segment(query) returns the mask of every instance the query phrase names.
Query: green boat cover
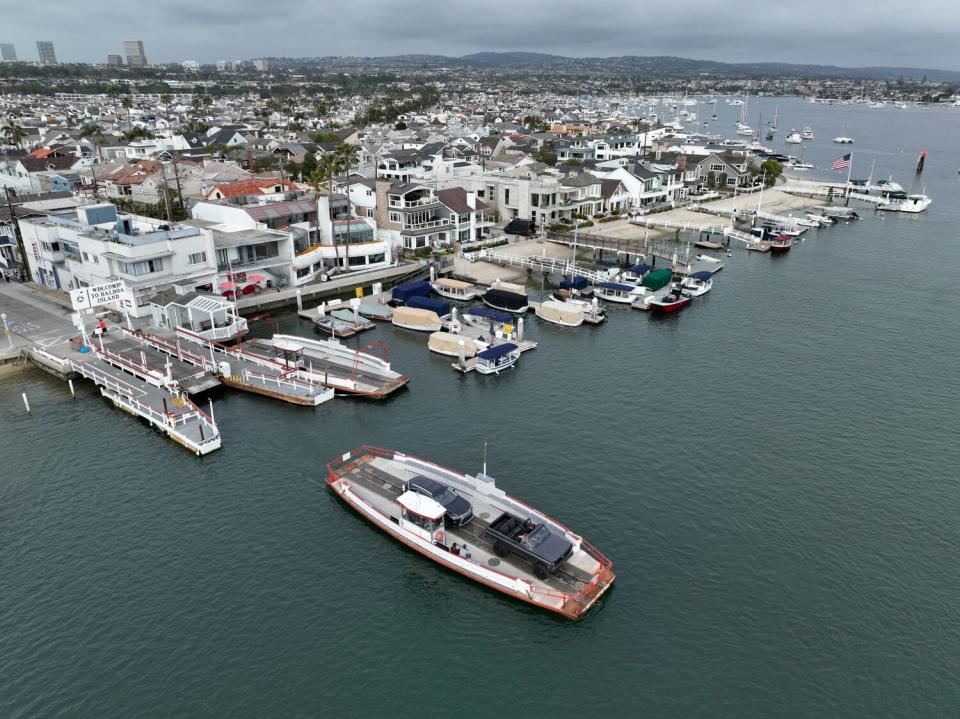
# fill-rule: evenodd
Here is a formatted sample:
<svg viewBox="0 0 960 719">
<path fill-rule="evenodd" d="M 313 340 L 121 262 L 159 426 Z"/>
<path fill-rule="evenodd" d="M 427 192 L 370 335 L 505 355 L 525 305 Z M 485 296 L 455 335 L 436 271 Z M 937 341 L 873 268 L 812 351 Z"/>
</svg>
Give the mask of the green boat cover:
<svg viewBox="0 0 960 719">
<path fill-rule="evenodd" d="M 672 279 L 673 273 L 671 269 L 667 268 L 661 268 L 650 271 L 644 278 L 642 282 L 642 286 L 655 291 L 665 287 Z"/>
</svg>

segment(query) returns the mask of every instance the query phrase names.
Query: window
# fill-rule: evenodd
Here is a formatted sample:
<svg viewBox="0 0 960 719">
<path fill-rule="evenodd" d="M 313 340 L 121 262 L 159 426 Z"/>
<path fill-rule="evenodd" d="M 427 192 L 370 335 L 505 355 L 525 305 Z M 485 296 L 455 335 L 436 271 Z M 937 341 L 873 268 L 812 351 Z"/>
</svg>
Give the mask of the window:
<svg viewBox="0 0 960 719">
<path fill-rule="evenodd" d="M 372 254 L 368 256 L 368 263 L 370 264 L 381 263 L 385 261 L 385 253 L 379 253 L 377 254 Z"/>
<path fill-rule="evenodd" d="M 391 223 L 395 223 L 399 224 L 401 221 L 401 217 L 400 213 L 396 212 L 389 212 L 389 220 Z"/>
<path fill-rule="evenodd" d="M 163 267 L 163 263 L 162 259 L 158 258 L 134 263 L 119 262 L 118 265 L 121 272 L 130 275 L 137 276 L 162 271 Z"/>
<path fill-rule="evenodd" d="M 373 208 L 366 208 L 366 217 L 371 218 L 375 217 L 375 212 Z"/>
<path fill-rule="evenodd" d="M 188 260 L 189 264 L 193 265 L 198 264 L 202 264 L 206 262 L 206 252 L 198 252 L 190 255 Z"/>
<path fill-rule="evenodd" d="M 710 166 L 710 171 L 716 172 L 723 171 L 725 166 L 721 163 L 712 163 Z"/>
<path fill-rule="evenodd" d="M 540 203 L 540 195 L 536 194 L 532 194 L 531 197 L 531 205 L 534 207 L 539 207 Z"/>
<path fill-rule="evenodd" d="M 360 255 L 362 256 L 350 256 L 348 259 L 348 264 L 351 266 L 363 265 L 366 264 L 366 256 Z"/>
<path fill-rule="evenodd" d="M 510 201 L 510 192 L 509 188 L 505 188 L 504 193 L 504 203 L 509 205 Z"/>
<path fill-rule="evenodd" d="M 297 269 L 296 273 L 297 279 L 301 279 L 309 275 L 311 271 L 312 267 L 308 265 L 308 266 L 301 268 Z"/>
</svg>

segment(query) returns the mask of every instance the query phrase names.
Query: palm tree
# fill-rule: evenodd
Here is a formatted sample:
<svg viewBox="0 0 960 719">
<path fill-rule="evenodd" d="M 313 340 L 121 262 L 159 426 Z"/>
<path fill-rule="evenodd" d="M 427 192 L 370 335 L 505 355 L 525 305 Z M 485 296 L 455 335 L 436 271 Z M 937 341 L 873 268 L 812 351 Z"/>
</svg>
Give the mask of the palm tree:
<svg viewBox="0 0 960 719">
<path fill-rule="evenodd" d="M 350 190 L 351 186 L 350 177 L 350 169 L 358 160 L 358 150 L 356 146 L 346 143 L 342 143 L 335 151 L 335 155 L 339 161 L 340 166 L 347 176 L 347 190 L 348 212 L 349 217 L 352 218 L 353 214 L 352 201 L 350 197 Z M 352 223 L 348 225 L 348 243 L 352 243 Z"/>
<path fill-rule="evenodd" d="M 133 101 L 129 96 L 125 96 L 121 102 L 122 106 L 127 110 L 128 120 L 128 126 L 132 128 L 132 114 Z"/>
<path fill-rule="evenodd" d="M 25 134 L 22 127 L 18 126 L 13 119 L 9 119 L 7 123 L 2 129 L 2 133 L 6 138 L 8 143 L 13 144 L 19 149 Z"/>
<path fill-rule="evenodd" d="M 172 98 L 170 94 L 163 94 L 159 97 L 164 106 L 164 116 L 167 123 L 169 130 L 169 105 Z"/>
</svg>

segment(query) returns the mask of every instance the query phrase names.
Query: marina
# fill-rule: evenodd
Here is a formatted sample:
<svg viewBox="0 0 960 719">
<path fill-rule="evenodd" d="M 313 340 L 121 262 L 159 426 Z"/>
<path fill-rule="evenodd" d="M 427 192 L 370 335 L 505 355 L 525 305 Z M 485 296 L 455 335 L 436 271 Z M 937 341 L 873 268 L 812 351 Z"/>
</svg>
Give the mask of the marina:
<svg viewBox="0 0 960 719">
<path fill-rule="evenodd" d="M 791 713 L 830 715 L 934 713 L 953 704 L 951 606 L 959 494 L 943 463 L 952 457 L 956 389 L 949 379 L 958 339 L 942 325 L 956 306 L 951 274 L 958 250 L 949 230 L 957 212 L 948 198 L 959 162 L 931 142 L 932 158 L 923 176 L 934 203 L 922 214 L 876 213 L 868 200 L 840 209 L 824 195 L 775 214 L 823 217 L 779 259 L 736 241 L 708 251 L 681 285 L 711 264 L 724 267 L 681 313 L 643 313 L 600 299 L 608 320 L 600 327 L 564 327 L 536 317 L 536 308 L 569 274 L 475 261 L 488 274 L 516 268 L 530 298 L 523 338 L 540 346 L 499 375 L 462 377 L 450 370 L 457 357 L 429 351 L 430 334 L 395 329 L 387 320 L 336 344 L 382 356 L 372 345 L 382 341 L 408 382 L 380 402 L 338 400 L 315 411 L 220 384 L 189 395 L 222 432 L 222 450 L 198 456 L 160 438 L 148 419 L 104 401 L 96 381 L 75 378 L 76 400 L 63 382 L 26 368 L 0 377 L 6 451 L 4 525 L 16 539 L 3 589 L 19 628 L 11 660 L 30 669 L 4 685 L 16 702 L 35 695 L 38 714 L 72 713 L 79 683 L 92 687 L 100 715 L 136 715 L 147 696 L 156 711 L 272 713 L 262 666 L 286 677 L 281 713 L 330 709 L 376 714 L 414 697 L 408 676 L 377 679 L 390 701 L 370 697 L 359 674 L 318 688 L 316 675 L 339 662 L 405 661 L 427 646 L 410 671 L 433 660 L 435 646 L 466 646 L 476 660 L 443 672 L 423 671 L 426 690 L 455 703 L 456 686 L 493 683 L 521 711 L 564 713 L 571 705 L 563 696 L 530 697 L 530 674 L 503 670 L 546 652 L 575 652 L 587 662 L 603 656 L 606 680 L 619 687 L 597 706 L 627 716 L 640 702 L 656 715 Z M 400 541 L 324 486 L 326 462 L 338 463 L 359 438 L 452 468 L 479 468 L 486 441 L 497 487 L 570 526 L 615 562 L 617 579 L 573 626 L 555 611 L 453 572 Z M 448 559 L 456 542 L 476 563 L 539 586 L 531 565 L 474 538 L 499 517 L 444 530 Z M 276 330 L 253 321 L 243 351 L 276 358 L 270 340 L 330 342 L 291 306 L 275 310 Z M 810 116 L 781 100 L 781 128 L 812 126 L 829 151 L 841 125 L 823 119 L 841 108 L 810 104 Z M 646 227 L 611 223 L 593 228 L 612 243 L 603 253 L 621 272 L 649 259 L 616 254 L 615 244 L 642 249 Z M 916 267 L 929 268 L 944 313 L 909 314 L 901 298 L 915 289 Z M 399 486 L 354 479 L 400 526 L 403 473 Z M 111 321 L 104 348 L 139 363 L 136 342 Z M 853 126 L 857 151 L 894 146 L 864 121 Z M 15 332 L 39 345 L 65 332 L 44 326 L 32 330 L 17 305 Z M 945 126 L 944 111 L 895 109 L 873 110 L 879 122 L 897 114 Z M 193 364 L 177 360 L 169 372 L 185 392 Z M 168 354 L 149 347 L 145 367 L 163 375 Z M 219 666 L 216 692 L 195 679 L 201 666 Z M 574 672 L 567 691 L 591 693 L 596 679 Z M 651 241 L 686 255 L 685 243 L 650 229 Z M 473 474 L 445 469 L 437 476 L 469 489 Z M 909 194 L 922 190 L 898 164 L 890 168 Z M 806 155 L 822 167 L 836 156 L 814 146 Z M 118 378 L 138 388 L 148 375 L 122 371 Z M 461 324 L 475 301 L 450 304 Z M 576 265 L 606 272 L 587 251 Z M 181 340 L 181 351 L 209 354 L 203 345 Z M 117 637 L 120 625 L 139 627 L 134 638 Z M 562 593 L 566 574 L 543 585 Z M 157 670 L 136 668 L 133 657 L 148 659 Z M 917 347 L 938 348 L 920 363 Z M 49 616 L 24 609 L 35 599 Z"/>
</svg>

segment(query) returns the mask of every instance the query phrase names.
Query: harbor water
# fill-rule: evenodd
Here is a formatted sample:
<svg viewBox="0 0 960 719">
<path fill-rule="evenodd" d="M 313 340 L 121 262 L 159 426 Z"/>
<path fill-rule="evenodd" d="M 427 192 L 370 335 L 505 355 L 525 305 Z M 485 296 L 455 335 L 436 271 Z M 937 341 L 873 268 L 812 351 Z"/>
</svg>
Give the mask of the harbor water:
<svg viewBox="0 0 960 719">
<path fill-rule="evenodd" d="M 265 716 L 518 716 L 945 716 L 960 707 L 960 479 L 959 291 L 957 110 L 814 105 L 800 100 L 767 99 L 750 103 L 750 123 L 779 105 L 778 149 L 789 127 L 815 129 L 804 159 L 822 167 L 852 149 L 855 177 L 891 175 L 909 190 L 924 187 L 935 203 L 918 217 L 861 209 L 864 220 L 810 231 L 790 253 L 777 257 L 735 249 L 709 294 L 678 315 L 661 318 L 614 305 L 604 326 L 567 329 L 527 319 L 528 335 L 540 345 L 501 376 L 461 375 L 426 348 L 426 336 L 383 326 L 347 342 L 355 347 L 385 339 L 395 368 L 412 377 L 409 388 L 382 402 L 341 399 L 308 409 L 224 389 L 212 394 L 223 449 L 199 460 L 101 398 L 89 383 L 78 382 L 75 401 L 64 383 L 33 369 L 0 380 L 0 717 Z M 327 461 L 364 442 L 401 450 L 459 470 L 480 472 L 484 441 L 497 485 L 583 534 L 614 562 L 618 583 L 583 622 L 570 623 L 476 585 L 403 548 L 342 505 L 323 485 Z M 720 118 L 707 129 L 732 132 L 740 108 L 720 106 Z M 292 310 L 277 315 L 281 331 L 312 333 Z M 917 154 L 930 152 L 922 178 L 913 182 Z M 831 144 L 837 134 L 854 136 L 853 146 Z M 809 176 L 845 178 L 827 170 Z"/>
</svg>

